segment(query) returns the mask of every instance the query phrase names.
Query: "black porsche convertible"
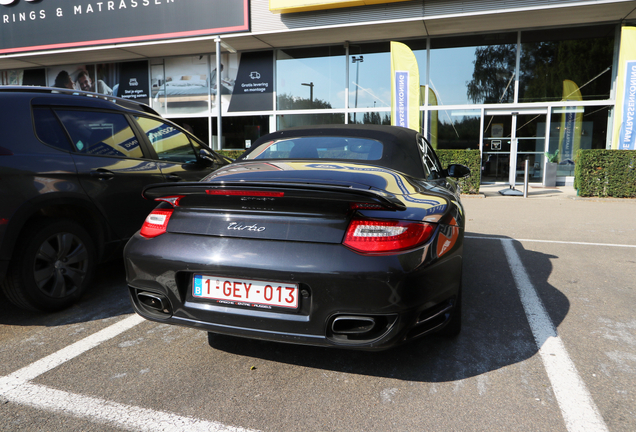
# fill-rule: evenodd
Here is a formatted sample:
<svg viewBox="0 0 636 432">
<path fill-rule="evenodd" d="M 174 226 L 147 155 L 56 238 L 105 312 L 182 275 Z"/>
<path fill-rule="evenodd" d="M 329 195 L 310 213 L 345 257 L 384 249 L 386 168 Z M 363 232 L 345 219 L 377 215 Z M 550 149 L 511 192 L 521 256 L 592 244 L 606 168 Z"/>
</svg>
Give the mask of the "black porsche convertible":
<svg viewBox="0 0 636 432">
<path fill-rule="evenodd" d="M 455 164 L 443 169 L 429 143 L 416 131 L 392 126 L 354 125 L 330 125 L 287 129 L 264 136 L 233 163 L 212 173 L 199 182 L 150 185 L 143 192 L 145 198 L 159 202 L 136 235 L 127 244 L 124 256 L 131 299 L 136 312 L 149 320 L 207 330 L 211 338 L 218 334 L 301 344 L 372 350 L 384 349 L 435 332 L 454 337 L 461 329 L 462 258 L 465 216 L 455 179 L 469 175 L 469 168 Z"/>
</svg>

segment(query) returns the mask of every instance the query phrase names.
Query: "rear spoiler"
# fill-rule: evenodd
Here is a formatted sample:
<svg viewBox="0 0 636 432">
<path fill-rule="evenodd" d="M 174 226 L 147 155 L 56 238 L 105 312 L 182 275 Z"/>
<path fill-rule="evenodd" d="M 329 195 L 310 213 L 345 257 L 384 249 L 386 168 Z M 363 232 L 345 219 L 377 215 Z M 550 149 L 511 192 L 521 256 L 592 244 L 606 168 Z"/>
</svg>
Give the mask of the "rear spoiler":
<svg viewBox="0 0 636 432">
<path fill-rule="evenodd" d="M 381 190 L 373 189 L 363 185 L 353 185 L 323 184 L 292 182 L 268 181 L 264 182 L 252 181 L 209 183 L 194 182 L 164 183 L 149 185 L 143 190 L 142 195 L 145 199 L 152 200 L 173 196 L 208 195 L 223 195 L 222 191 L 227 191 L 229 196 L 231 191 L 245 191 L 248 197 L 251 191 L 256 195 L 260 192 L 282 192 L 285 197 L 311 199 L 327 199 L 341 201 L 375 203 L 380 204 L 388 209 L 401 211 L 407 208 L 405 204 L 394 195 Z"/>
</svg>

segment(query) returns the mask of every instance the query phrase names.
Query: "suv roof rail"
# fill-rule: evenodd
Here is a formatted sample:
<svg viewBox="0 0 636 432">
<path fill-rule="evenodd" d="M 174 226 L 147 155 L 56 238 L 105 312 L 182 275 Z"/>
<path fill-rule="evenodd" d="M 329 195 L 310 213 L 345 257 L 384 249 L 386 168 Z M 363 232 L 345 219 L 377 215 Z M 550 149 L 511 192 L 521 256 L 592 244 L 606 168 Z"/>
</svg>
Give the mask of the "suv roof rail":
<svg viewBox="0 0 636 432">
<path fill-rule="evenodd" d="M 159 116 L 158 112 L 148 105 L 143 103 L 119 97 L 92 92 L 72 89 L 35 86 L 8 86 L 0 85 L 0 92 L 24 92 L 39 93 L 60 94 L 89 97 L 93 97 L 109 101 L 125 108 L 146 112 Z"/>
</svg>

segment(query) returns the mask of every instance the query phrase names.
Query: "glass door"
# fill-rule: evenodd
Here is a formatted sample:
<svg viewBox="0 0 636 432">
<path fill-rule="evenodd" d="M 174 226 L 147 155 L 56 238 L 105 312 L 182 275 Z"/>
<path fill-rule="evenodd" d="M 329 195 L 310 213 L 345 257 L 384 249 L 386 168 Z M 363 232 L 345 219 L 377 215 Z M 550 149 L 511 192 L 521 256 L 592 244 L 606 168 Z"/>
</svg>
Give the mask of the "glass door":
<svg viewBox="0 0 636 432">
<path fill-rule="evenodd" d="M 542 183 L 545 158 L 546 128 L 547 110 L 517 110 L 513 111 L 493 110 L 486 110 L 484 122 L 482 162 L 482 183 L 498 183 L 523 184 L 524 179 L 525 159 L 529 161 L 528 167 L 529 183 Z"/>
</svg>

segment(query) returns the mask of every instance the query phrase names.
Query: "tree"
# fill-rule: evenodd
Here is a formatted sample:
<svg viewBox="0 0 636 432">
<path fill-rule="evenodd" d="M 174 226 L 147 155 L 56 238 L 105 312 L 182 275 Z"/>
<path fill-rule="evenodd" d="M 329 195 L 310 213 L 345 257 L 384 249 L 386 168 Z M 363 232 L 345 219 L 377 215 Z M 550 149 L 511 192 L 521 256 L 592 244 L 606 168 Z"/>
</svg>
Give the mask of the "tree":
<svg viewBox="0 0 636 432">
<path fill-rule="evenodd" d="M 472 81 L 467 82 L 467 96 L 475 103 L 509 103 L 514 101 L 514 87 L 513 75 L 515 70 L 516 60 L 516 49 L 515 45 L 509 44 L 495 45 L 475 48 L 475 55 L 473 77 Z"/>
</svg>

